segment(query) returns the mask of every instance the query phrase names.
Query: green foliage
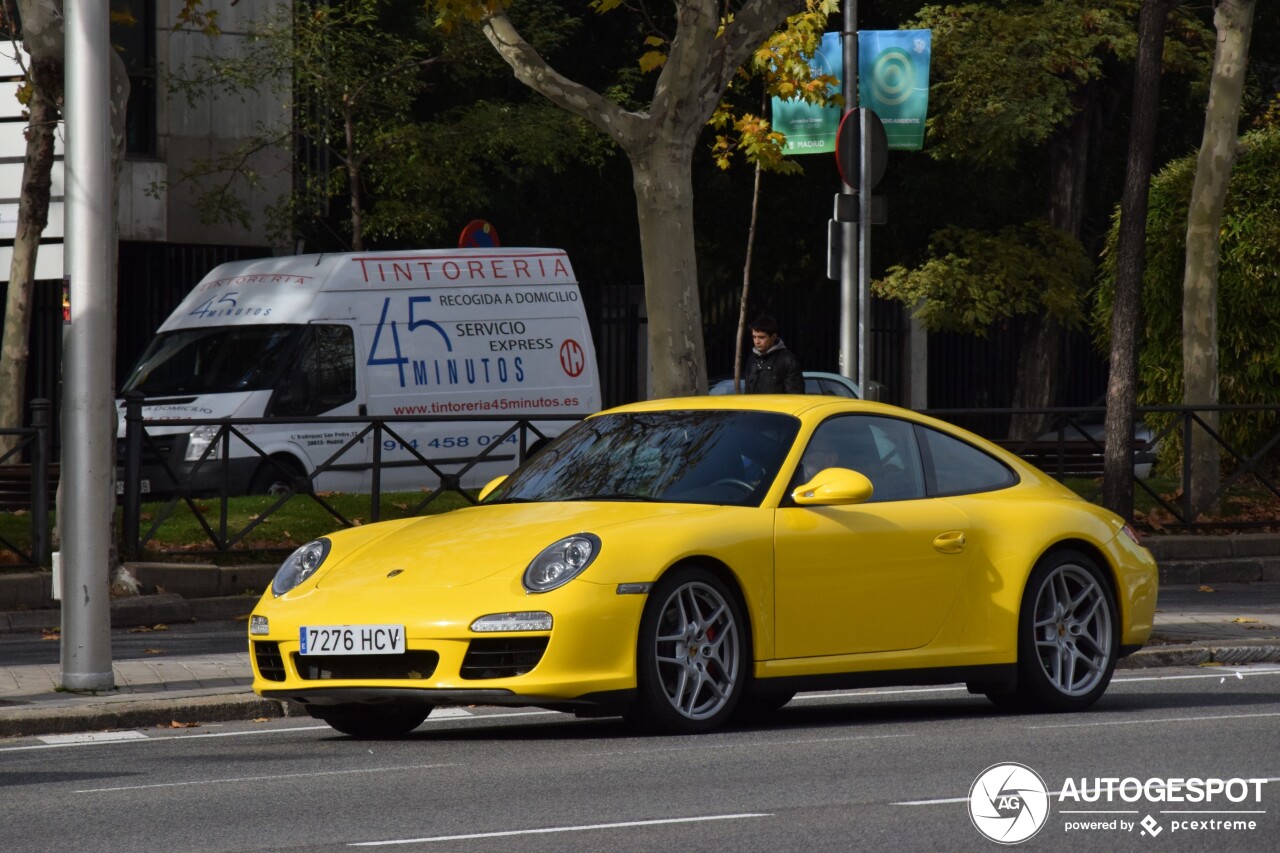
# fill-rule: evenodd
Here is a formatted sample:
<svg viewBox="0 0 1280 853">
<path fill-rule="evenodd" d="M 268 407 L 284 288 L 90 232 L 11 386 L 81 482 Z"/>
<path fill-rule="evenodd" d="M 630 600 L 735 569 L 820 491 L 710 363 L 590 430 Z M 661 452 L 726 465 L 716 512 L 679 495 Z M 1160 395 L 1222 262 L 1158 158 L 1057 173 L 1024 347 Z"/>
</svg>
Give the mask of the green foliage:
<svg viewBox="0 0 1280 853">
<path fill-rule="evenodd" d="M 1012 168 L 1019 149 L 1043 145 L 1079 111 L 1079 94 L 1084 87 L 1106 78 L 1110 62 L 1130 63 L 1136 54 L 1137 0 L 1099 0 L 1065 3 L 1060 0 L 1007 0 L 1003 2 L 924 6 L 908 26 L 933 31 L 928 152 L 935 159 L 977 162 L 994 168 Z M 1214 41 L 1188 11 L 1173 15 L 1165 56 L 1166 70 L 1181 71 L 1204 67 L 1205 47 Z"/>
<path fill-rule="evenodd" d="M 947 227 L 933 234 L 926 263 L 911 269 L 901 266 L 890 267 L 885 278 L 874 283 L 872 292 L 916 308 L 915 314 L 932 331 L 956 331 L 984 337 L 993 323 L 1020 315 L 1047 312 L 1068 326 L 1082 320 L 1080 293 L 1090 274 L 1090 262 L 1078 240 L 1040 220 L 1005 228 L 995 235 L 957 227 Z"/>
<path fill-rule="evenodd" d="M 1220 402 L 1224 404 L 1280 403 L 1280 275 L 1280 183 L 1280 128 L 1268 127 L 1243 136 L 1222 215 L 1218 295 L 1219 373 Z M 1168 165 L 1152 180 L 1146 240 L 1146 264 L 1143 283 L 1143 322 L 1139 364 L 1139 405 L 1174 405 L 1183 398 L 1182 329 L 1182 298 L 1188 206 L 1195 174 L 1197 156 L 1193 153 Z M 1107 347 L 1115 283 L 1115 252 L 1119 221 L 1116 211 L 1099 276 L 1092 326 L 1101 346 Z M 1270 418 L 1229 414 L 1221 422 L 1226 441 L 1252 453 L 1275 427 Z M 1147 417 L 1158 427 L 1160 418 Z M 1176 450 L 1176 435 L 1170 445 Z"/>
</svg>

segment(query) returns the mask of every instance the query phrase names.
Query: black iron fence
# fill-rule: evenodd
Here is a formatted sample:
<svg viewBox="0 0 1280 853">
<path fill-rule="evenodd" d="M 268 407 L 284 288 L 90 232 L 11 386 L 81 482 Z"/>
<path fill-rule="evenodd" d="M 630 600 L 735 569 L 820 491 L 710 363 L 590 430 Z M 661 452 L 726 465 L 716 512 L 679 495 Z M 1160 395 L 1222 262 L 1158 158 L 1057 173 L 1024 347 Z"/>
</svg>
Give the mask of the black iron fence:
<svg viewBox="0 0 1280 853">
<path fill-rule="evenodd" d="M 315 484 L 328 473 L 369 474 L 369 521 L 380 521 L 383 480 L 388 470 L 409 468 L 421 473 L 422 497 L 403 514 L 415 516 L 444 493 L 452 493 L 473 504 L 477 498 L 461 484 L 475 467 L 487 462 L 501 462 L 512 469 L 556 432 L 549 424 L 573 423 L 581 418 L 575 415 L 422 417 L 417 416 L 220 419 L 183 419 L 183 431 L 206 426 L 214 430 L 202 452 L 188 465 L 179 466 L 171 436 L 175 422 L 143 420 L 140 400 L 127 401 L 125 436 L 120 449 L 122 512 L 120 551 L 125 560 L 139 556 L 180 504 L 187 507 L 216 552 L 234 549 L 296 494 L 319 505 L 342 527 L 355 526 Z M 331 441 L 327 457 L 306 472 L 285 457 L 261 448 L 254 435 L 260 427 L 329 430 L 326 435 L 340 437 Z M 232 476 L 232 441 L 237 447 L 241 467 L 247 457 L 251 466 L 272 476 L 249 481 L 273 484 L 274 501 L 243 526 L 233 528 L 229 520 L 229 499 L 246 491 Z M 452 453 L 427 455 L 416 441 L 403 436 L 404 426 L 425 424 L 483 426 L 488 440 L 474 452 L 461 456 L 455 444 Z M 165 495 L 165 503 L 152 513 L 149 528 L 142 530 L 143 468 L 149 472 L 148 491 Z M 387 444 L 408 455 L 407 459 L 388 460 L 382 455 Z M 361 449 L 371 441 L 367 460 Z M 216 498 L 216 510 L 203 508 Z"/>
<path fill-rule="evenodd" d="M 189 509 L 214 552 L 246 548 L 247 538 L 294 496 L 317 503 L 342 528 L 359 523 L 334 505 L 332 495 L 316 488 L 317 479 L 328 473 L 361 471 L 367 474 L 368 520 L 378 522 L 387 471 L 408 468 L 421 472 L 422 496 L 403 512 L 415 516 L 444 493 L 452 493 L 473 504 L 476 496 L 461 483 L 477 464 L 498 461 L 513 468 L 554 431 L 548 424 L 575 421 L 577 416 L 331 417 L 288 419 L 184 419 L 182 428 L 208 427 L 212 432 L 202 453 L 189 464 L 174 464 L 173 421 L 146 421 L 136 403 L 127 412 L 125 434 L 119 446 L 120 552 L 126 560 L 142 554 L 181 505 Z M 1160 526 L 1177 529 L 1280 527 L 1280 490 L 1275 473 L 1280 465 L 1280 405 L 1199 407 L 1163 406 L 1139 408 L 1134 444 L 1133 488 L 1161 513 Z M 1100 487 L 1105 446 L 1101 430 L 1104 408 L 940 409 L 925 412 L 981 433 L 1060 479 L 1088 478 Z M 0 528 L 0 554 L 8 566 L 49 565 L 51 512 L 58 467 L 50 461 L 49 402 L 37 399 L 33 404 L 29 428 L 0 430 L 0 438 L 12 444 L 0 454 L 0 512 L 29 516 L 30 546 L 11 541 Z M 263 449 L 255 438 L 264 426 L 330 430 L 341 435 L 322 462 L 305 472 Z M 247 451 L 254 463 L 275 474 L 276 493 L 270 504 L 242 526 L 231 523 L 228 499 L 244 491 L 230 476 L 233 442 L 242 461 Z M 406 427 L 427 423 L 483 425 L 490 441 L 469 455 L 427 452 L 405 438 Z M 1194 430 L 1202 430 L 1220 449 L 1224 473 L 1214 493 L 1198 507 L 1192 505 L 1191 464 L 1185 454 L 1164 449 L 1169 443 L 1186 447 Z M 1231 418 L 1248 417 L 1255 424 L 1249 449 L 1224 436 L 1224 430 L 1213 426 L 1210 412 L 1225 423 Z M 1030 440 L 1009 440 L 1006 427 L 1014 416 L 1045 417 L 1046 429 Z M 1225 501 L 1246 485 L 1253 505 L 1247 513 L 1208 516 L 1203 508 Z M 393 445 L 407 455 L 388 460 L 382 450 Z M 143 528 L 142 500 L 158 498 L 149 511 Z M 144 470 L 151 474 L 151 495 L 143 491 Z M 1149 479 L 1150 466 L 1173 466 Z M 353 452 L 370 441 L 368 456 Z"/>
<path fill-rule="evenodd" d="M 50 421 L 51 402 L 41 398 L 31 401 L 30 427 L 0 430 L 0 512 L 28 513 L 30 525 L 29 548 L 23 548 L 0 533 L 0 552 L 16 559 L 10 564 L 20 566 L 45 566 L 50 564 L 50 524 L 56 466 L 51 465 L 49 459 L 50 435 L 52 428 Z"/>
</svg>

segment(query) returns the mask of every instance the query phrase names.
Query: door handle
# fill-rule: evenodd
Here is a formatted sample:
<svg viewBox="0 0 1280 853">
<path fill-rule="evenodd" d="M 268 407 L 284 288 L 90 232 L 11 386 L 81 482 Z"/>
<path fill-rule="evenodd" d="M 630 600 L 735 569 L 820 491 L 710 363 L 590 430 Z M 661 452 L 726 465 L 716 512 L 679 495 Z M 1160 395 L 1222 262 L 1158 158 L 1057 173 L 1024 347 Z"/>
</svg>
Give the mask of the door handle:
<svg viewBox="0 0 1280 853">
<path fill-rule="evenodd" d="M 965 544 L 965 534 L 961 531 L 953 531 L 938 535 L 933 541 L 933 546 L 938 552 L 946 554 L 957 554 L 963 551 Z"/>
</svg>

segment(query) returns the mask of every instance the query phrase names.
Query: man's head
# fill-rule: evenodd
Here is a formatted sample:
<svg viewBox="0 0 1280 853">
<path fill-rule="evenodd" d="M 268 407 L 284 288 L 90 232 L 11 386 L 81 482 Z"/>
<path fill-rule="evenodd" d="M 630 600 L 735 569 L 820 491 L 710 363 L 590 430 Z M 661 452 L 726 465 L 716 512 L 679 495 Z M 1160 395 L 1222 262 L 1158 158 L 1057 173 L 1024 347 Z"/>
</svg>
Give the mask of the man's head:
<svg viewBox="0 0 1280 853">
<path fill-rule="evenodd" d="M 767 351 L 778 341 L 778 326 L 776 320 L 768 314 L 763 314 L 750 324 L 753 346 L 762 353 Z"/>
</svg>

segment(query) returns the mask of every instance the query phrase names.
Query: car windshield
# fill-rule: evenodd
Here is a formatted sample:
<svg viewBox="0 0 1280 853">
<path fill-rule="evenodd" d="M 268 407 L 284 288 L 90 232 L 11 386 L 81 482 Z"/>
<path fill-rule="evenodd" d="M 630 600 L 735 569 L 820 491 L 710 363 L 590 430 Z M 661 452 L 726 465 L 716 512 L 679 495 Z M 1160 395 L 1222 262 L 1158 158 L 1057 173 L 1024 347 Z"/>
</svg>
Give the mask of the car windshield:
<svg viewBox="0 0 1280 853">
<path fill-rule="evenodd" d="M 757 506 L 775 478 L 800 426 L 791 416 L 764 412 L 695 410 L 663 412 L 610 414 L 581 421 L 521 467 L 491 495 L 487 502 L 602 500 L 624 500 Z"/>
<path fill-rule="evenodd" d="M 122 388 L 122 392 L 136 391 L 150 397 L 178 394 L 196 394 L 273 389 L 304 327 L 295 325 L 253 325 L 179 330 L 161 334 L 152 341 Z"/>
</svg>

